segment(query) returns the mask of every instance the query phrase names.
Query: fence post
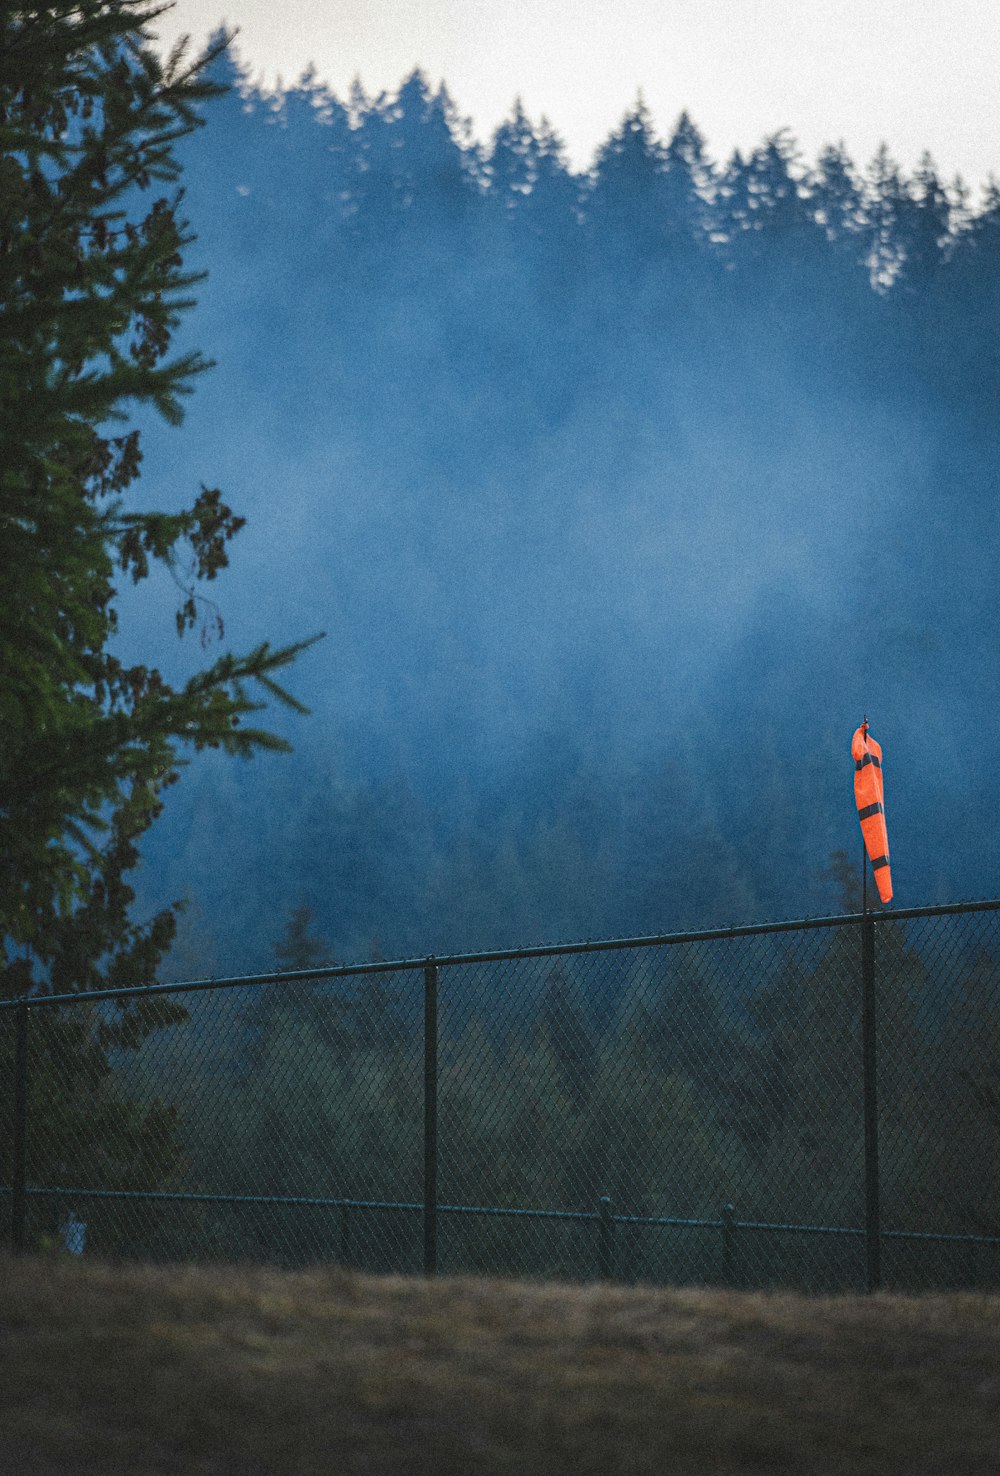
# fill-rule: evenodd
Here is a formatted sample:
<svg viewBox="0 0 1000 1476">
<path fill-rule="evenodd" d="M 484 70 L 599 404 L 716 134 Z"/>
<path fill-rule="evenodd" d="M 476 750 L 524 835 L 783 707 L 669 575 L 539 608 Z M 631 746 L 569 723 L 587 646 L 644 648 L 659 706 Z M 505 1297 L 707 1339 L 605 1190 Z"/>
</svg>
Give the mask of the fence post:
<svg viewBox="0 0 1000 1476">
<path fill-rule="evenodd" d="M 610 1281 L 613 1277 L 614 1244 L 613 1246 L 614 1227 L 611 1209 L 611 1201 L 609 1196 L 605 1195 L 600 1198 L 598 1208 L 598 1280 Z"/>
<path fill-rule="evenodd" d="M 423 1269 L 426 1276 L 435 1276 L 437 1267 L 437 1118 L 438 1046 L 437 1002 L 438 968 L 432 957 L 426 961 L 424 972 L 424 1186 L 423 1229 Z"/>
<path fill-rule="evenodd" d="M 877 1069 L 875 1002 L 875 942 L 874 919 L 866 914 L 862 922 L 862 1048 L 863 1062 L 865 1210 L 866 1272 L 866 1290 L 873 1293 L 880 1287 L 880 1207 L 878 1129 L 876 1073 Z"/>
<path fill-rule="evenodd" d="M 12 1208 L 12 1246 L 15 1254 L 22 1254 L 25 1248 L 26 1195 L 26 1163 L 28 1096 L 28 1025 L 29 1013 L 27 1005 L 22 1005 L 16 1011 L 14 1090 L 13 1181 Z"/>
<path fill-rule="evenodd" d="M 735 1208 L 732 1203 L 727 1203 L 722 1206 L 721 1210 L 723 1281 L 726 1286 L 732 1286 L 734 1277 L 733 1246 L 735 1224 L 734 1218 Z"/>
<path fill-rule="evenodd" d="M 342 1201 L 340 1207 L 340 1225 L 339 1262 L 342 1267 L 347 1265 L 349 1253 L 349 1233 L 348 1206 L 346 1201 Z"/>
</svg>

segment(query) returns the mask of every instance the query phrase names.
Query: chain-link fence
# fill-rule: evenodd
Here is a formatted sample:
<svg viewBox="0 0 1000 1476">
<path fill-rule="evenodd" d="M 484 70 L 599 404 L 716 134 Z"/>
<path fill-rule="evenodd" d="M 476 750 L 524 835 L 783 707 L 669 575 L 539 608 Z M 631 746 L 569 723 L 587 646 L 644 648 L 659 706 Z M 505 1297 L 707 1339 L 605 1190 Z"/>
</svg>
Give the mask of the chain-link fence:
<svg viewBox="0 0 1000 1476">
<path fill-rule="evenodd" d="M 376 1271 L 508 1275 L 814 1289 L 980 1287 L 1000 1285 L 1000 901 L 688 934 L 165 986 L 0 1002 L 2 1233 L 15 1248 L 179 1261 L 331 1262 Z"/>
</svg>

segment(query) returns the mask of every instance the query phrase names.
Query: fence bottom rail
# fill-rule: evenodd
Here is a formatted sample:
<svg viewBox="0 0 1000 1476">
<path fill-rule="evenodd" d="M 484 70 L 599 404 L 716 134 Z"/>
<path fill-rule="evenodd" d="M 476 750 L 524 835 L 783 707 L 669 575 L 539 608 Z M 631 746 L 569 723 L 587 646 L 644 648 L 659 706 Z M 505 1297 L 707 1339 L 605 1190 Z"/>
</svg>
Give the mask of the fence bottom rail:
<svg viewBox="0 0 1000 1476">
<path fill-rule="evenodd" d="M 720 1236 L 717 1273 L 707 1279 L 723 1285 L 754 1285 L 753 1269 L 744 1252 L 751 1238 L 818 1237 L 866 1242 L 867 1227 L 737 1219 L 733 1203 L 723 1204 L 717 1217 L 682 1217 L 643 1215 L 614 1211 L 610 1196 L 601 1196 L 592 1210 L 440 1203 L 435 1207 L 439 1219 L 502 1221 L 511 1225 L 547 1223 L 595 1227 L 593 1274 L 600 1281 L 612 1281 L 624 1270 L 621 1234 L 628 1231 L 715 1232 Z M 156 1205 L 228 1206 L 236 1209 L 315 1210 L 336 1212 L 336 1252 L 328 1258 L 345 1265 L 368 1250 L 355 1226 L 358 1215 L 410 1216 L 416 1221 L 427 1209 L 423 1202 L 286 1195 L 248 1195 L 219 1191 L 135 1190 L 80 1186 L 28 1184 L 23 1189 L 24 1201 L 55 1200 L 73 1206 L 66 1221 L 71 1230 L 63 1235 L 64 1248 L 82 1254 L 88 1225 L 77 1213 L 87 1203 L 111 1202 Z M 1000 1236 L 907 1229 L 881 1228 L 880 1239 L 884 1247 L 895 1244 L 954 1246 L 1000 1252 Z M 518 1240 L 509 1242 L 507 1259 L 517 1259 Z M 493 1246 L 498 1275 L 507 1270 Z M 14 1185 L 2 1185 L 0 1195 L 14 1196 Z M 490 1274 L 477 1255 L 475 1270 Z M 579 1270 L 588 1278 L 587 1266 L 581 1263 Z M 1000 1261 L 997 1257 L 997 1279 L 1000 1283 Z M 461 1264 L 448 1269 L 462 1271 Z"/>
</svg>

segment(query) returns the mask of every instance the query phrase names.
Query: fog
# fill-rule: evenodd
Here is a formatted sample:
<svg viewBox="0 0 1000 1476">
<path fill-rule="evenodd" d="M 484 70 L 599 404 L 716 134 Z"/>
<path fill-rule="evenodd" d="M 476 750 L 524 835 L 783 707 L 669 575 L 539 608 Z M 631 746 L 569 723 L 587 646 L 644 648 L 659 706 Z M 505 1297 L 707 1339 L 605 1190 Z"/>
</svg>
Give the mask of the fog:
<svg viewBox="0 0 1000 1476">
<path fill-rule="evenodd" d="M 191 264 L 210 273 L 178 338 L 218 360 L 197 385 L 181 430 L 148 423 L 140 497 L 151 506 L 180 506 L 205 481 L 248 519 L 211 594 L 233 649 L 327 633 L 293 668 L 287 683 L 313 715 L 267 714 L 296 751 L 243 764 L 208 754 L 193 759 L 146 844 L 137 889 L 143 910 L 186 894 L 193 900 L 169 969 L 176 973 L 267 967 L 289 909 L 306 901 L 340 959 L 674 929 L 838 909 L 842 901 L 824 872 L 837 848 L 861 857 L 848 743 L 864 711 L 885 751 L 887 816 L 898 905 L 996 894 L 1000 879 L 996 834 L 996 403 L 1000 203 L 946 193 L 928 163 L 909 181 L 883 156 L 865 170 L 831 151 L 805 166 L 784 134 L 729 162 L 710 162 L 687 118 L 665 130 L 633 110 L 583 177 L 567 170 L 555 136 L 517 111 L 492 142 L 462 140 L 450 101 L 414 75 L 390 98 L 337 100 L 309 80 L 277 98 L 256 92 L 225 63 L 234 91 L 206 108 L 207 127 L 183 147 Z M 177 590 L 166 580 L 121 595 L 122 647 L 176 677 L 204 662 L 207 652 L 173 630 Z"/>
</svg>

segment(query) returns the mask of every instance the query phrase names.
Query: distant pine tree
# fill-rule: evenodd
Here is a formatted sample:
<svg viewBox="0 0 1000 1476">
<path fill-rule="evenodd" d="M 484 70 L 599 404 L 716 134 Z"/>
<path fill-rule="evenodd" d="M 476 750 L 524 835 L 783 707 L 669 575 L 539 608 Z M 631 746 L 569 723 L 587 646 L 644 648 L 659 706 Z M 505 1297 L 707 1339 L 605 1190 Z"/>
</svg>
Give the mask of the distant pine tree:
<svg viewBox="0 0 1000 1476">
<path fill-rule="evenodd" d="M 325 937 L 312 931 L 314 916 L 311 906 L 301 902 L 292 911 L 285 925 L 282 936 L 275 948 L 275 960 L 281 969 L 291 971 L 302 971 L 334 965 L 335 960 Z"/>
</svg>

